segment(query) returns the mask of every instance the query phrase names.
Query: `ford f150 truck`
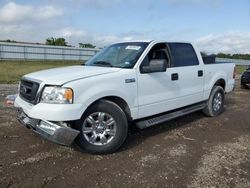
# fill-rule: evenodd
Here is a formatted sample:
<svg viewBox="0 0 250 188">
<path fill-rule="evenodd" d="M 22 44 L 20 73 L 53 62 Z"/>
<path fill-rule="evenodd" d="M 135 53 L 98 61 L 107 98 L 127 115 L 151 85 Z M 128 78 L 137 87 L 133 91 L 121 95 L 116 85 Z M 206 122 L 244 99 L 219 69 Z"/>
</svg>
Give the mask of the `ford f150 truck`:
<svg viewBox="0 0 250 188">
<path fill-rule="evenodd" d="M 235 82 L 235 65 L 231 63 L 220 63 L 204 64 L 200 53 L 191 43 L 183 42 L 144 41 L 122 42 L 107 47 L 97 54 L 83 65 L 52 69 L 31 73 L 22 77 L 19 87 L 19 93 L 14 105 L 18 108 L 18 120 L 24 125 L 49 140 L 64 145 L 71 145 L 74 140 L 81 148 L 93 153 L 111 153 L 117 150 L 124 142 L 127 136 L 128 125 L 136 125 L 142 129 L 195 111 L 202 110 L 206 116 L 218 116 L 223 110 L 225 94 L 233 90 Z"/>
</svg>

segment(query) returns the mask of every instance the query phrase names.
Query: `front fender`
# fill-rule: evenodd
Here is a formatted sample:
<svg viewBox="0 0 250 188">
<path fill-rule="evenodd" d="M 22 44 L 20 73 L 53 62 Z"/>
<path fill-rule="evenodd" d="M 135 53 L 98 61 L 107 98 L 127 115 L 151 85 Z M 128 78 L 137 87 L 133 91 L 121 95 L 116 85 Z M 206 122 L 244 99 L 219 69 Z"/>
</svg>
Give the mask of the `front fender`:
<svg viewBox="0 0 250 188">
<path fill-rule="evenodd" d="M 65 86 L 73 88 L 74 94 L 74 102 L 77 103 L 83 104 L 88 107 L 96 101 L 102 98 L 107 97 L 113 96 L 121 98 L 127 103 L 130 109 L 132 118 L 137 117 L 138 110 L 137 87 L 137 82 L 126 83 L 124 79 L 132 78 L 136 78 L 134 69 L 126 69 L 117 73 L 113 73 L 102 75 L 87 78 L 69 83 Z"/>
</svg>

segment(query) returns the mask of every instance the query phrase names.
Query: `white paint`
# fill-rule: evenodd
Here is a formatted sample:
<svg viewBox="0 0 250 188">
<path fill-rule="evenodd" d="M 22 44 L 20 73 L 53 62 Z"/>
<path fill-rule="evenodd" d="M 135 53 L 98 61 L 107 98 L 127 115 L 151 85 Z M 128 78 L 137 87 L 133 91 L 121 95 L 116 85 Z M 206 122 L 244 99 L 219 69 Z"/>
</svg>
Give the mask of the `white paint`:
<svg viewBox="0 0 250 188">
<path fill-rule="evenodd" d="M 53 121 L 57 121 L 74 120 L 79 119 L 86 109 L 94 102 L 102 98 L 112 96 L 118 97 L 124 100 L 128 105 L 133 119 L 137 119 L 142 118 L 189 105 L 202 101 L 207 100 L 213 86 L 218 79 L 224 79 L 226 83 L 226 92 L 232 91 L 234 86 L 233 71 L 234 63 L 223 64 L 204 65 L 199 51 L 195 48 L 200 64 L 196 66 L 192 66 L 168 68 L 165 72 L 141 74 L 139 70 L 140 65 L 147 52 L 156 44 L 163 41 L 152 41 L 142 55 L 136 64 L 133 69 L 124 69 L 105 67 L 88 67 L 78 66 L 54 69 L 29 74 L 24 77 L 27 79 L 32 79 L 39 80 L 44 84 L 57 85 L 61 85 L 72 88 L 74 92 L 74 104 L 45 104 L 39 103 L 36 105 L 31 105 L 23 101 L 19 96 L 16 101 L 15 105 L 23 108 L 26 114 L 33 118 L 42 119 Z M 175 81 L 171 80 L 171 73 L 179 73 L 179 79 Z M 198 70 L 203 70 L 204 76 L 198 77 Z M 135 79 L 135 82 L 127 83 L 124 81 L 127 79 Z"/>
</svg>

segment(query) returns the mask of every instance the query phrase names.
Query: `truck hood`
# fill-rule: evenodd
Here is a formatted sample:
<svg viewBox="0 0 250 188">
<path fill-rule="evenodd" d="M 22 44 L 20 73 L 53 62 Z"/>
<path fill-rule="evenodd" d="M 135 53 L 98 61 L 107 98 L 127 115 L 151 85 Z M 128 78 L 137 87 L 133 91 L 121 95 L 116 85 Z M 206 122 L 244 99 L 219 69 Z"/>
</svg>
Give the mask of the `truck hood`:
<svg viewBox="0 0 250 188">
<path fill-rule="evenodd" d="M 121 68 L 106 67 L 90 66 L 68 66 L 70 67 L 55 68 L 36 72 L 25 75 L 23 78 L 29 80 L 29 79 L 38 81 L 43 82 L 46 84 L 55 85 L 62 85 L 68 82 L 76 80 L 94 76 L 106 74 L 119 71 Z"/>
</svg>

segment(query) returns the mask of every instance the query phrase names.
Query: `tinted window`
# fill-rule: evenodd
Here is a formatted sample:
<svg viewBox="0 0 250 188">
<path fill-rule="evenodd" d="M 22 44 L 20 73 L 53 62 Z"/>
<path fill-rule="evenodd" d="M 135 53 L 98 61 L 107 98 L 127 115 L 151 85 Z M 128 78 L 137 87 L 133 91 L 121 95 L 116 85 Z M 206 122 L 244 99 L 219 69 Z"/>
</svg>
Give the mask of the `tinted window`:
<svg viewBox="0 0 250 188">
<path fill-rule="evenodd" d="M 171 52 L 172 58 L 172 67 L 188 66 L 197 65 L 199 64 L 196 54 L 192 46 L 192 45 L 185 43 L 169 43 L 169 47 Z"/>
</svg>

